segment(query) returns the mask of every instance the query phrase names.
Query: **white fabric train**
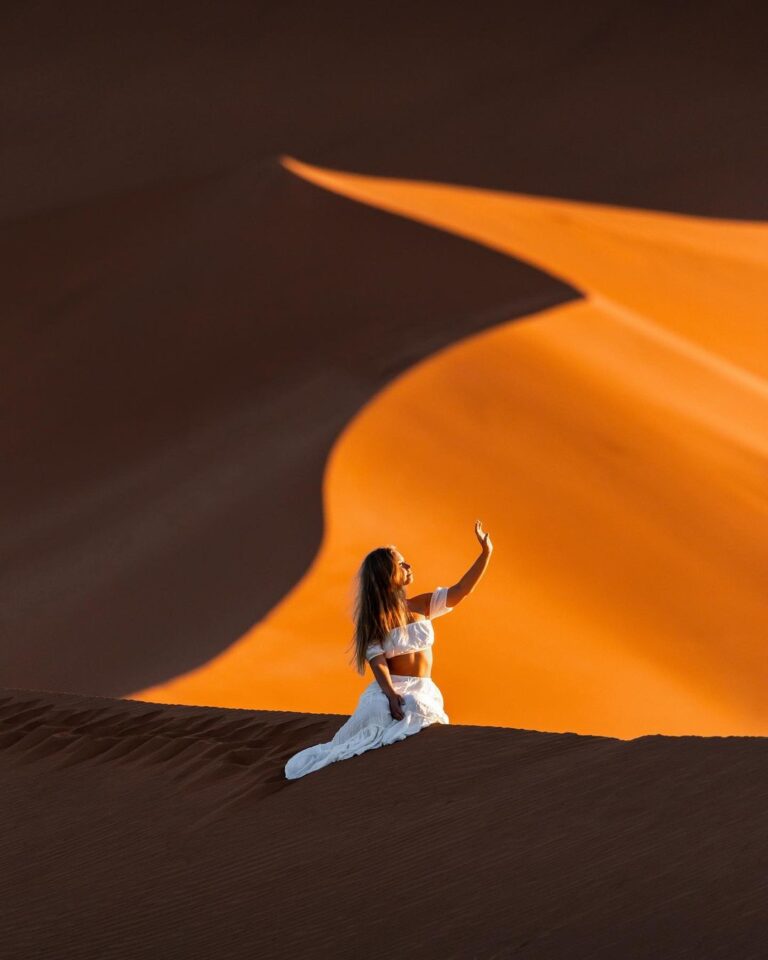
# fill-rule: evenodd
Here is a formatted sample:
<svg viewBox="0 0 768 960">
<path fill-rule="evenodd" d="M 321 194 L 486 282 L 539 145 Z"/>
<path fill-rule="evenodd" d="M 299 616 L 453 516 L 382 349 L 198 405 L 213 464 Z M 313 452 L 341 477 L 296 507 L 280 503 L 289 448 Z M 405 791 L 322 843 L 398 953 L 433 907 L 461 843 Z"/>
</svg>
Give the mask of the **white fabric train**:
<svg viewBox="0 0 768 960">
<path fill-rule="evenodd" d="M 296 779 L 336 761 L 347 759 L 371 749 L 394 743 L 420 731 L 423 727 L 435 723 L 449 724 L 449 718 L 444 709 L 442 693 L 431 678 L 395 675 L 391 674 L 393 688 L 404 697 L 403 719 L 397 721 L 391 716 L 387 697 L 375 679 L 363 690 L 354 712 L 330 741 L 311 746 L 293 755 L 286 763 L 284 771 L 287 779 Z"/>
<path fill-rule="evenodd" d="M 391 674 L 392 687 L 404 697 L 403 718 L 397 721 L 391 716 L 388 699 L 375 678 L 362 692 L 354 712 L 336 733 L 331 741 L 310 746 L 293 755 L 285 765 L 284 771 L 286 779 L 296 779 L 336 761 L 347 759 L 371 749 L 394 743 L 420 731 L 424 727 L 434 723 L 449 724 L 450 720 L 445 711 L 442 693 L 431 678 Z M 446 606 L 447 588 L 440 587 L 432 594 L 430 619 L 454 609 Z M 421 640 L 419 648 L 426 646 Z"/>
</svg>

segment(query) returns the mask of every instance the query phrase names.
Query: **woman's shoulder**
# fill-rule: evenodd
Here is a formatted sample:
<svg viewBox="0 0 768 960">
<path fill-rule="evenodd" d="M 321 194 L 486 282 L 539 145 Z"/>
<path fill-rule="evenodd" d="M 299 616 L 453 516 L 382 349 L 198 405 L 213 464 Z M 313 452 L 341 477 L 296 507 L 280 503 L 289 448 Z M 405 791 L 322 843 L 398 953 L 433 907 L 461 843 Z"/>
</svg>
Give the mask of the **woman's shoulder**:
<svg viewBox="0 0 768 960">
<path fill-rule="evenodd" d="M 406 600 L 406 605 L 411 613 L 420 615 L 419 621 L 415 620 L 413 622 L 429 621 L 446 613 L 451 612 L 453 608 L 447 605 L 448 587 L 438 585 L 433 591 L 420 594 Z"/>
<path fill-rule="evenodd" d="M 429 619 L 431 607 L 433 601 L 434 591 L 430 592 L 424 593 L 405 599 L 406 607 L 413 618 Z"/>
</svg>

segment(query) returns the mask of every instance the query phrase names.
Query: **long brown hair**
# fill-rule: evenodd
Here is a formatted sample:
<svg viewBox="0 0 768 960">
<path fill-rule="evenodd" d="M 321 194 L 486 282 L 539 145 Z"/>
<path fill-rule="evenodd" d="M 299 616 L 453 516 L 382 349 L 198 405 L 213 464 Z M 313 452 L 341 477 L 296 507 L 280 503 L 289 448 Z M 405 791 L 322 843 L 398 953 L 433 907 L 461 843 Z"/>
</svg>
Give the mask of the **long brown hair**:
<svg viewBox="0 0 768 960">
<path fill-rule="evenodd" d="M 395 545 L 387 545 L 373 550 L 367 554 L 357 572 L 354 608 L 354 627 L 352 644 L 354 651 L 351 661 L 360 675 L 365 673 L 367 647 L 372 643 L 381 643 L 393 628 L 405 626 L 408 622 L 409 612 L 406 603 L 405 589 L 400 577 Z"/>
</svg>

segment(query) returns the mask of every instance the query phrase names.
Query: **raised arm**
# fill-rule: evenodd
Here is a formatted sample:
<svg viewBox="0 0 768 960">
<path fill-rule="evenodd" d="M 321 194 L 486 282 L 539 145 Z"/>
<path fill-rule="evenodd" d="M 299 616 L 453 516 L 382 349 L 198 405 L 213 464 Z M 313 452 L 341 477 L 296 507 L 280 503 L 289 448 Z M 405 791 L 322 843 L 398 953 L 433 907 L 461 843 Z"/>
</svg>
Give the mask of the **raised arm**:
<svg viewBox="0 0 768 960">
<path fill-rule="evenodd" d="M 493 547 L 488 533 L 483 531 L 481 521 L 477 520 L 475 524 L 475 533 L 481 546 L 481 553 L 458 582 L 454 586 L 449 587 L 446 600 L 448 606 L 453 608 L 472 592 L 483 575 L 489 562 Z"/>
</svg>

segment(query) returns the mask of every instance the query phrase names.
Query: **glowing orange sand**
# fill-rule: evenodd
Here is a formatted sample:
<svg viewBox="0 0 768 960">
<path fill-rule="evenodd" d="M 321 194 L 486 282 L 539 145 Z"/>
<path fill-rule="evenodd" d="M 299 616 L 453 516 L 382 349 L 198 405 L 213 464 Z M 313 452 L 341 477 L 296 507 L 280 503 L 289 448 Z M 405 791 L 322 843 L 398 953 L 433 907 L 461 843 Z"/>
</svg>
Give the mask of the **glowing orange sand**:
<svg viewBox="0 0 768 960">
<path fill-rule="evenodd" d="M 415 568 L 414 594 L 456 581 L 477 554 L 472 522 L 480 516 L 496 547 L 487 573 L 474 595 L 437 623 L 434 678 L 443 691 L 451 721 L 631 737 L 644 734 L 768 735 L 765 572 L 768 568 L 768 345 L 768 225 L 730 222 L 319 170 L 285 157 L 285 167 L 326 189 L 475 240 L 534 264 L 581 289 L 586 298 L 477 335 L 435 354 L 388 385 L 351 423 L 331 451 L 324 480 L 325 537 L 315 561 L 293 591 L 261 622 L 208 665 L 131 696 L 148 700 L 349 714 L 364 682 L 347 664 L 351 634 L 351 580 L 364 554 L 374 546 L 394 541 Z M 412 449 L 407 459 L 388 456 L 406 434 Z"/>
</svg>

